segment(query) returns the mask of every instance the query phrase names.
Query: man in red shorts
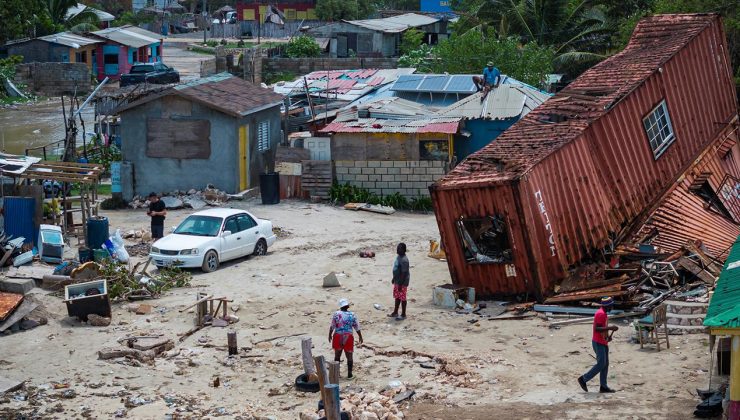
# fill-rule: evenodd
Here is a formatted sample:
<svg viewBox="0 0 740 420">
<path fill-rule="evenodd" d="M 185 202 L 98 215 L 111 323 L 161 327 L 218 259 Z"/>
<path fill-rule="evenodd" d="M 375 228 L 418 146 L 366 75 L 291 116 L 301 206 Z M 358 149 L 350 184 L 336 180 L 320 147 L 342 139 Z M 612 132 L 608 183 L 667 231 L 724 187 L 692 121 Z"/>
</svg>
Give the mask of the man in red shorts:
<svg viewBox="0 0 740 420">
<path fill-rule="evenodd" d="M 345 297 L 339 300 L 340 310 L 335 312 L 332 319 L 329 331 L 329 340 L 335 352 L 335 361 L 340 362 L 343 350 L 347 358 L 348 374 L 348 378 L 352 378 L 354 341 L 353 330 L 357 332 L 360 344 L 364 343 L 358 320 L 354 313 L 349 311 L 350 302 Z"/>
</svg>

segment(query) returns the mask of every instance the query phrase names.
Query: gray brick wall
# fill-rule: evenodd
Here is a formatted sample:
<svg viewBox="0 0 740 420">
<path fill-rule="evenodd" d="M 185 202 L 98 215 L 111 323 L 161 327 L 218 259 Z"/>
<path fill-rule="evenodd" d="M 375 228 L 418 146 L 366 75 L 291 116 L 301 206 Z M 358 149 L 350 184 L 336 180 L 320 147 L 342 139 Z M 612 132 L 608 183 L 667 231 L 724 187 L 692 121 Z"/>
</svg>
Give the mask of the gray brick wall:
<svg viewBox="0 0 740 420">
<path fill-rule="evenodd" d="M 429 195 L 428 187 L 444 175 L 445 167 L 445 162 L 439 161 L 341 161 L 335 161 L 335 171 L 336 181 L 340 184 L 349 184 L 367 189 L 376 194 L 384 196 L 398 193 L 409 198 Z"/>
<path fill-rule="evenodd" d="M 91 72 L 85 63 L 67 63 L 45 62 L 43 63 L 32 63 L 20 64 L 16 66 L 15 81 L 27 84 L 29 89 L 45 96 L 55 96 L 76 94 L 85 94 L 91 92 Z"/>
</svg>

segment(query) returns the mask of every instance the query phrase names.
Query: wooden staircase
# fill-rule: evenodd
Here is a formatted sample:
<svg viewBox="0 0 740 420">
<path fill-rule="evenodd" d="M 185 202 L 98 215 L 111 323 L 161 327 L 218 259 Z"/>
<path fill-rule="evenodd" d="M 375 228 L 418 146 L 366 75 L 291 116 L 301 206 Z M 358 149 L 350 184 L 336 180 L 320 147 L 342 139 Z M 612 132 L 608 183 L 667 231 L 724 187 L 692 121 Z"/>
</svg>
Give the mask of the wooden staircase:
<svg viewBox="0 0 740 420">
<path fill-rule="evenodd" d="M 315 199 L 328 200 L 330 191 L 333 181 L 333 161 L 304 160 L 302 163 L 301 186 L 303 191 L 309 191 L 311 199 Z"/>
</svg>

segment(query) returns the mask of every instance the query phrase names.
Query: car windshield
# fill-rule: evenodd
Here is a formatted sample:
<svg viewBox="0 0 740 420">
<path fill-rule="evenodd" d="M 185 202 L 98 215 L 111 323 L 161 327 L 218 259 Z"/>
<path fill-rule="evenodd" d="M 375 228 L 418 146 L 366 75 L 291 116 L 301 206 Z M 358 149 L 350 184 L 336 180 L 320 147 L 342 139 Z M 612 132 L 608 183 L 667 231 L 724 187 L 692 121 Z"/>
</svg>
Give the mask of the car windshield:
<svg viewBox="0 0 740 420">
<path fill-rule="evenodd" d="M 137 66 L 133 66 L 130 72 L 131 73 L 144 73 L 153 72 L 155 68 L 151 65 L 135 65 Z"/>
<path fill-rule="evenodd" d="M 174 232 L 176 234 L 200 236 L 217 236 L 222 223 L 223 219 L 219 217 L 205 216 L 192 215 L 187 218 L 178 226 Z"/>
</svg>

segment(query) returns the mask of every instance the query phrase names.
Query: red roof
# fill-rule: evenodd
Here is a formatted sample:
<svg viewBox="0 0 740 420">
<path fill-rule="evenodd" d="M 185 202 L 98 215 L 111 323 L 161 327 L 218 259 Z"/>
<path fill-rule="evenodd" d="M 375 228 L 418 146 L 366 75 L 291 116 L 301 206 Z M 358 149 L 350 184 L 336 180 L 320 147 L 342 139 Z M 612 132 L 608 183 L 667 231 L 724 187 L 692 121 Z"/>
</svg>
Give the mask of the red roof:
<svg viewBox="0 0 740 420">
<path fill-rule="evenodd" d="M 646 18 L 639 22 L 626 49 L 591 68 L 553 97 L 542 104 L 484 148 L 468 157 L 438 183 L 438 187 L 445 188 L 456 186 L 512 180 L 521 176 L 536 164 L 579 136 L 595 121 L 603 116 L 622 99 L 644 82 L 666 62 L 683 48 L 695 37 L 719 18 L 713 14 L 678 14 L 674 15 L 659 15 Z"/>
</svg>

